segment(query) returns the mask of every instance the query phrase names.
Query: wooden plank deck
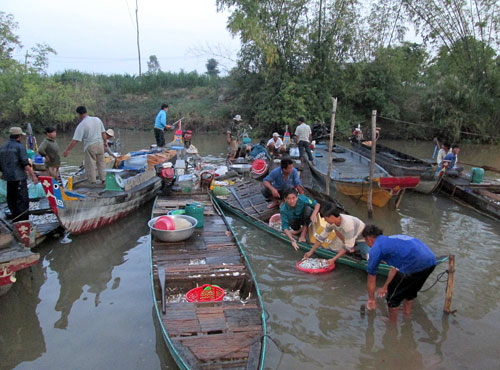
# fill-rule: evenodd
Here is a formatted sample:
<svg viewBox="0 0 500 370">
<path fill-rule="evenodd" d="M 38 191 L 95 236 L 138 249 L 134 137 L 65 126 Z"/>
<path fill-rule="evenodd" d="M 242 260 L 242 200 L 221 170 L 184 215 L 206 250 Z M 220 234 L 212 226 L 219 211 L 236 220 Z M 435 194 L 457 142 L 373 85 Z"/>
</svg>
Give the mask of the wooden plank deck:
<svg viewBox="0 0 500 370">
<path fill-rule="evenodd" d="M 262 312 L 257 300 L 257 296 L 252 278 L 233 236 L 215 209 L 207 193 L 198 194 L 175 194 L 169 197 L 158 197 L 152 213 L 153 217 L 166 214 L 170 210 L 184 207 L 187 203 L 194 202 L 204 203 L 204 227 L 196 230 L 192 237 L 185 241 L 173 243 L 169 243 L 152 240 L 153 267 L 156 304 L 160 307 L 161 323 L 178 354 L 190 368 L 258 368 L 260 355 L 263 331 Z M 190 302 L 168 299 L 185 294 L 188 290 L 204 284 L 215 284 L 225 289 L 226 293 L 238 291 L 241 299 L 216 302 Z M 159 268 L 165 271 L 166 313 L 161 315 L 161 290 L 157 275 Z"/>
</svg>

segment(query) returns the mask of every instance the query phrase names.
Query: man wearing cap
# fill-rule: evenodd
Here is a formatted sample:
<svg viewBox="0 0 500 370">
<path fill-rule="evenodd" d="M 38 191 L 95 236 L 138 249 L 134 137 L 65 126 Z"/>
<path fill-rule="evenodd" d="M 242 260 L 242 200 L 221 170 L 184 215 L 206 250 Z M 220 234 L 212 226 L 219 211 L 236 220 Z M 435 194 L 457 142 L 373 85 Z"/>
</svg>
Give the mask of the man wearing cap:
<svg viewBox="0 0 500 370">
<path fill-rule="evenodd" d="M 313 158 L 311 150 L 310 145 L 312 138 L 312 134 L 310 126 L 305 123 L 305 119 L 301 117 L 299 120 L 299 127 L 298 125 L 295 131 L 295 134 L 297 138 L 297 145 L 299 149 L 301 159 L 304 155 L 304 151 L 306 152 L 310 162 L 313 163 Z"/>
<path fill-rule="evenodd" d="M 55 127 L 46 127 L 45 130 L 46 137 L 42 143 L 39 148 L 39 154 L 45 157 L 45 166 L 47 170 L 49 176 L 50 176 L 58 180 L 59 176 L 60 159 L 59 152 L 59 147 L 56 141 L 55 141 L 57 133 Z"/>
<path fill-rule="evenodd" d="M 234 159 L 238 150 L 238 147 L 241 141 L 241 123 L 242 119 L 240 115 L 236 115 L 233 119 L 228 128 L 227 131 L 228 155 L 230 160 Z"/>
<path fill-rule="evenodd" d="M 11 127 L 9 131 L 10 137 L 9 141 L 0 148 L 0 169 L 2 172 L 2 177 L 7 183 L 7 199 L 8 207 L 11 212 L 13 218 L 17 221 L 29 219 L 29 198 L 27 186 L 27 174 L 31 177 L 34 184 L 38 184 L 38 180 L 29 162 L 26 148 L 21 143 L 22 136 L 27 135 L 18 127 Z"/>
<path fill-rule="evenodd" d="M 274 132 L 271 139 L 269 139 L 266 145 L 271 155 L 285 152 L 285 148 L 279 134 L 276 132 Z"/>
<path fill-rule="evenodd" d="M 168 126 L 167 128 L 167 120 L 168 104 L 164 103 L 161 106 L 161 108 L 156 117 L 154 127 L 154 131 L 156 143 L 158 147 L 164 147 L 165 145 L 164 130 L 170 127 Z"/>
<path fill-rule="evenodd" d="M 114 137 L 114 131 L 113 129 L 109 129 L 105 131 L 106 137 L 107 146 L 105 152 L 109 154 L 111 157 L 116 158 L 115 153 L 111 150 L 110 146 L 116 144 L 113 142 L 109 142 L 110 139 Z"/>
<path fill-rule="evenodd" d="M 96 184 L 96 169 L 103 184 L 105 181 L 105 166 L 104 151 L 107 146 L 107 139 L 103 123 L 98 117 L 89 116 L 85 107 L 80 105 L 76 110 L 78 116 L 81 121 L 76 128 L 71 142 L 63 153 L 64 157 L 67 157 L 70 152 L 78 142 L 82 142 L 85 155 L 84 163 L 88 181 L 92 184 Z"/>
</svg>

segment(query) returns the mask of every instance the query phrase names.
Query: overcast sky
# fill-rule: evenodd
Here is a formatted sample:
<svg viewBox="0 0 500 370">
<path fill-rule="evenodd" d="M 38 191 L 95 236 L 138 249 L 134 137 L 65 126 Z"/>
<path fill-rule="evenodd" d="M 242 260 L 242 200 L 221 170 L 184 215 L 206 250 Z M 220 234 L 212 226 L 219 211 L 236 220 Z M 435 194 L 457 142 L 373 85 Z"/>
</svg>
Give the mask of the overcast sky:
<svg viewBox="0 0 500 370">
<path fill-rule="evenodd" d="M 19 36 L 24 48 L 13 53 L 16 59 L 24 60 L 25 51 L 39 43 L 46 43 L 57 51 L 57 55 L 50 55 L 49 73 L 73 69 L 88 72 L 111 74 L 138 74 L 138 65 L 135 14 L 136 0 L 1 0 L 0 10 L 13 15 L 19 26 L 14 32 Z M 220 49 L 222 54 L 234 60 L 239 47 L 239 39 L 233 39 L 226 28 L 227 14 L 216 13 L 215 0 L 138 0 L 141 57 L 142 72 L 147 71 L 147 61 L 150 55 L 157 55 L 162 71 L 178 72 L 182 69 L 188 72 L 195 70 L 203 74 L 206 70 L 206 60 L 212 56 L 207 54 L 199 55 L 198 51 L 204 49 Z M 232 67 L 232 63 L 226 59 L 215 57 L 222 66 Z"/>
</svg>

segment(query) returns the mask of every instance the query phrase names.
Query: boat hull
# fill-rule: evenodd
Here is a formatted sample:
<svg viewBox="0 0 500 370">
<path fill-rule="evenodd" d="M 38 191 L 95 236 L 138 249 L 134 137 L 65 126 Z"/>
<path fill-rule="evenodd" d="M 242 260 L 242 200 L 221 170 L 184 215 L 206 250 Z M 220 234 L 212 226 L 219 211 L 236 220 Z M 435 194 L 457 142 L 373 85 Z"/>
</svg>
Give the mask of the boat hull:
<svg viewBox="0 0 500 370">
<path fill-rule="evenodd" d="M 127 191 L 114 192 L 108 192 L 103 196 L 90 196 L 76 199 L 64 200 L 64 208 L 56 207 L 54 201 L 55 212 L 63 228 L 73 234 L 78 234 L 90 231 L 112 223 L 154 198 L 161 185 L 161 179 L 156 175 L 143 183 Z M 48 193 L 49 201 L 52 194 Z"/>
</svg>

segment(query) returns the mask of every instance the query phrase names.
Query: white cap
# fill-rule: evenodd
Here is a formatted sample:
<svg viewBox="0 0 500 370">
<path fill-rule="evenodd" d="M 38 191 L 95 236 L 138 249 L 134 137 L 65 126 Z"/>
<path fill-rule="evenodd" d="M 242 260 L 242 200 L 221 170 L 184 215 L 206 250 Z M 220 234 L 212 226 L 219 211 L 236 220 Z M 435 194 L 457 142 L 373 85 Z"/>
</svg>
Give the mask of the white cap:
<svg viewBox="0 0 500 370">
<path fill-rule="evenodd" d="M 162 167 L 165 168 L 169 168 L 173 167 L 173 164 L 170 162 L 166 162 L 162 164 Z"/>
<path fill-rule="evenodd" d="M 271 135 L 274 137 L 280 137 L 279 133 L 275 132 Z"/>
<path fill-rule="evenodd" d="M 242 120 L 240 115 L 236 115 L 233 119 L 233 120 L 240 121 Z"/>
<path fill-rule="evenodd" d="M 108 129 L 107 131 L 106 129 L 106 134 L 109 136 L 114 137 L 114 130 L 112 129 Z"/>
</svg>

